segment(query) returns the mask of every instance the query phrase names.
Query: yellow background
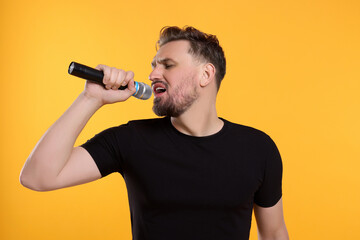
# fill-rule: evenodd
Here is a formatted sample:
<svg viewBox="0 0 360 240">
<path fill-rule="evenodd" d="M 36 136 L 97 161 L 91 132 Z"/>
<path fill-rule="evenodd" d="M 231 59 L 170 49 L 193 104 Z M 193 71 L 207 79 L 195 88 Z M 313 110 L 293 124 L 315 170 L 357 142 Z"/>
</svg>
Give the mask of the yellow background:
<svg viewBox="0 0 360 240">
<path fill-rule="evenodd" d="M 147 82 L 159 30 L 166 25 L 192 25 L 204 31 L 217 35 L 225 51 L 228 64 L 227 72 L 218 97 L 218 114 L 226 119 L 263 130 L 271 136 L 277 144 L 282 156 L 284 165 L 283 194 L 285 218 L 291 239 L 360 239 L 360 173 L 360 116 L 359 112 L 360 70 L 360 1 L 343 0 L 201 1 L 135 1 L 49 1 L 1 0 L 0 5 L 1 30 L 0 35 L 1 112 L 0 199 L 0 239 L 132 239 L 126 187 L 120 174 L 113 174 L 99 181 L 66 189 L 42 193 L 29 190 L 21 186 L 18 179 L 22 166 L 38 140 L 46 130 L 70 105 L 84 88 L 84 81 L 66 74 L 69 63 L 75 61 L 94 67 L 100 63 L 135 71 L 135 80 Z M 96 113 L 81 134 L 76 144 L 80 144 L 103 129 L 135 119 L 156 117 L 151 111 L 152 101 L 141 101 L 133 98 L 125 103 L 106 106 Z M 250 239 L 256 239 L 256 227 L 253 221 Z"/>
</svg>

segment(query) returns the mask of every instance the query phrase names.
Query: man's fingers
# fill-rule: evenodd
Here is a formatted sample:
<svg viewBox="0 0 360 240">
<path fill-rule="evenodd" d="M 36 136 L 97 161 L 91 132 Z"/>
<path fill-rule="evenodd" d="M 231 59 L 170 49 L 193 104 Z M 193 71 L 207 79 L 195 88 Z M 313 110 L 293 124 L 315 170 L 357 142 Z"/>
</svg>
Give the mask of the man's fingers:
<svg viewBox="0 0 360 240">
<path fill-rule="evenodd" d="M 122 86 L 125 86 L 129 84 L 129 81 L 133 79 L 134 77 L 134 73 L 131 71 L 125 72 L 127 71 L 121 70 L 119 68 L 119 73 L 115 84 L 113 85 L 112 89 L 115 90 L 119 89 L 121 85 Z"/>
<path fill-rule="evenodd" d="M 123 91 L 126 91 L 129 95 L 129 96 L 133 95 L 136 91 L 135 84 L 133 79 L 132 79 L 128 82 L 127 86 L 128 85 L 126 89 Z"/>
<path fill-rule="evenodd" d="M 105 65 L 101 64 L 98 65 L 94 68 L 101 71 L 104 73 L 103 83 L 106 84 L 108 82 L 109 78 L 109 69 L 108 69 L 109 67 Z"/>
<path fill-rule="evenodd" d="M 110 83 L 111 73 L 111 71 L 109 67 L 105 66 L 103 70 L 104 75 L 103 82 L 106 86 Z"/>
<path fill-rule="evenodd" d="M 121 69 L 116 69 L 115 67 L 114 71 L 116 71 L 116 74 L 114 74 L 114 82 L 111 89 L 116 90 L 120 88 L 118 87 L 120 87 L 123 80 L 124 79 L 125 71 Z"/>
<path fill-rule="evenodd" d="M 134 83 L 134 73 L 131 71 L 126 71 L 112 67 L 107 66 L 102 64 L 99 64 L 96 68 L 104 73 L 103 83 L 104 83 L 106 89 L 108 90 L 112 89 L 113 90 L 117 90 L 121 87 L 119 86 L 124 86 L 128 85 L 127 89 L 129 94 L 131 93 L 132 94 L 136 91 Z M 131 83 L 130 85 L 128 84 Z"/>
<path fill-rule="evenodd" d="M 106 66 L 102 64 L 98 64 L 95 68 L 95 69 L 100 70 L 102 71 L 104 66 Z"/>
<path fill-rule="evenodd" d="M 126 71 L 128 72 L 124 72 L 124 79 L 121 85 L 124 86 L 128 85 L 129 81 L 133 79 L 134 77 L 134 73 L 131 71 Z"/>
<path fill-rule="evenodd" d="M 125 101 L 134 94 L 136 90 L 134 84 L 134 73 L 131 71 L 126 71 L 112 67 L 106 65 L 100 64 L 95 68 L 104 73 L 103 84 L 105 85 L 105 89 L 101 89 L 97 87 L 96 88 L 92 87 L 87 87 L 85 90 L 91 95 L 92 95 L 104 104 L 108 104 L 117 102 L 121 102 Z M 119 91 L 118 89 L 122 86 L 126 86 L 127 85 L 129 86 L 124 90 Z"/>
<path fill-rule="evenodd" d="M 128 83 L 129 81 L 133 79 L 134 79 L 134 73 L 131 71 L 127 71 L 129 72 L 126 72 L 125 80 L 128 85 Z"/>
<path fill-rule="evenodd" d="M 106 89 L 113 89 L 114 86 L 118 77 L 119 71 L 119 70 L 113 67 L 109 68 L 110 70 L 110 75 L 109 80 L 106 84 Z"/>
</svg>

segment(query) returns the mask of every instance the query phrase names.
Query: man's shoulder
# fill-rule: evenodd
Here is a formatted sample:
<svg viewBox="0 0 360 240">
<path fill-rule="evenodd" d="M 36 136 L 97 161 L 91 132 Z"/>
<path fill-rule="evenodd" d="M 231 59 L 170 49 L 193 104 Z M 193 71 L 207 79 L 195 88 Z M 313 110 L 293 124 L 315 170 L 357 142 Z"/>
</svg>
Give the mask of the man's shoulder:
<svg viewBox="0 0 360 240">
<path fill-rule="evenodd" d="M 251 134 L 260 135 L 268 135 L 265 132 L 255 127 L 244 124 L 242 124 L 230 121 L 226 119 L 222 118 L 221 118 L 224 122 L 227 125 L 233 130 L 237 131 L 246 132 Z"/>
<path fill-rule="evenodd" d="M 166 128 L 168 122 L 166 118 L 155 118 L 151 119 L 147 119 L 131 120 L 126 123 L 111 127 L 108 128 L 97 134 L 97 135 L 108 136 L 116 137 L 119 136 L 132 137 L 140 135 L 149 134 L 155 134 L 160 131 L 159 130 Z"/>
<path fill-rule="evenodd" d="M 227 127 L 233 135 L 246 138 L 249 140 L 253 139 L 254 140 L 272 141 L 271 137 L 265 132 L 255 127 L 243 124 L 237 123 L 221 118 L 225 123 L 228 127 Z"/>
<path fill-rule="evenodd" d="M 281 159 L 279 152 L 275 143 L 269 135 L 263 131 L 257 128 L 241 124 L 231 122 L 227 121 L 230 131 L 227 131 L 231 134 L 229 135 L 233 143 L 238 144 L 244 144 L 250 149 L 254 149 L 261 154 L 266 154 L 272 156 L 279 156 L 275 159 Z"/>
</svg>

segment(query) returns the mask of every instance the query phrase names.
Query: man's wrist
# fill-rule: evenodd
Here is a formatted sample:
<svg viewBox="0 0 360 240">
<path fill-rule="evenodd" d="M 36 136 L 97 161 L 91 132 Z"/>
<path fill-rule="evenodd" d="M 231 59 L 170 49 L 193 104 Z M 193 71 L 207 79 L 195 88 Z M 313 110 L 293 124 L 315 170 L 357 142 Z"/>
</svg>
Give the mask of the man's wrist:
<svg viewBox="0 0 360 240">
<path fill-rule="evenodd" d="M 86 105 L 90 105 L 95 111 L 102 107 L 104 105 L 101 100 L 98 99 L 94 97 L 88 95 L 84 92 L 82 92 L 79 97 L 81 102 L 85 103 Z"/>
</svg>

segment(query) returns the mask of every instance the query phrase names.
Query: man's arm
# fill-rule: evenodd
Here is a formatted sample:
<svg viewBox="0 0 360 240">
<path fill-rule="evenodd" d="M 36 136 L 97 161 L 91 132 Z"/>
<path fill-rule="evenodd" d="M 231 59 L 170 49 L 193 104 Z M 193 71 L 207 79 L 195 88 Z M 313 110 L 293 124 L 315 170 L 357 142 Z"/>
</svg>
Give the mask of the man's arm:
<svg viewBox="0 0 360 240">
<path fill-rule="evenodd" d="M 87 81 L 85 89 L 79 96 L 65 113 L 50 127 L 37 144 L 25 163 L 20 175 L 20 181 L 22 185 L 33 190 L 40 191 L 47 191 L 77 185 L 99 179 L 101 175 L 95 163 L 89 153 L 82 147 L 73 147 L 78 136 L 92 115 L 103 105 L 118 102 L 124 101 L 130 97 L 135 91 L 133 77 L 133 73 L 109 67 L 100 64 L 97 69 L 104 71 L 104 77 L 103 81 L 106 85 L 106 89 L 97 84 Z M 128 85 L 127 90 L 117 90 L 121 85 Z"/>
<path fill-rule="evenodd" d="M 283 208 L 282 199 L 280 199 L 277 204 L 272 207 L 266 208 L 261 207 L 255 204 L 254 205 L 254 211 L 257 223 L 258 231 L 258 240 L 288 240 L 289 238 L 283 215 Z"/>
</svg>

